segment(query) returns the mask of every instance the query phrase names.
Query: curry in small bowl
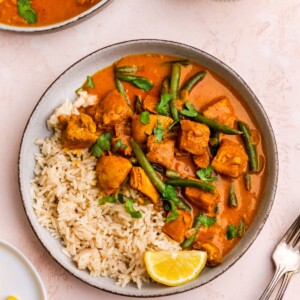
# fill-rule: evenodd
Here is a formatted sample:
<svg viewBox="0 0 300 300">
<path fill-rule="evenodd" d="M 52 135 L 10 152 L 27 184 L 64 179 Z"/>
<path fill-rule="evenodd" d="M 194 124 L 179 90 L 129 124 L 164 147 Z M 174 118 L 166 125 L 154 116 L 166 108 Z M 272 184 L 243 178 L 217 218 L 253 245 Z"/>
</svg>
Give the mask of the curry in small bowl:
<svg viewBox="0 0 300 300">
<path fill-rule="evenodd" d="M 24 28 L 24 31 L 29 31 L 30 29 L 37 28 L 40 30 L 46 27 L 45 29 L 51 29 L 51 27 L 57 27 L 74 18 L 86 13 L 90 10 L 92 10 L 108 1 L 94 0 L 47 0 L 0 0 L 0 24 L 7 25 L 3 29 Z"/>
</svg>

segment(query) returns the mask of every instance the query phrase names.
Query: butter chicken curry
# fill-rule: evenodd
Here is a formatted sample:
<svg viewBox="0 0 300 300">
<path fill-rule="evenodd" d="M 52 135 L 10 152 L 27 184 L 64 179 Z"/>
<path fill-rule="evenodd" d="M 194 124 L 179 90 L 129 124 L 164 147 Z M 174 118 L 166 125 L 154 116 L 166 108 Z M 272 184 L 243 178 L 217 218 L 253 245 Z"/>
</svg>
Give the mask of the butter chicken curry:
<svg viewBox="0 0 300 300">
<path fill-rule="evenodd" d="M 74 149 L 90 148 L 92 154 L 99 157 L 96 169 L 99 186 L 106 196 L 101 202 L 109 202 L 121 185 L 127 182 L 145 198 L 154 203 L 157 210 L 165 210 L 165 224 L 162 229 L 166 235 L 180 243 L 182 249 L 201 249 L 208 253 L 207 265 L 214 266 L 220 263 L 223 257 L 242 238 L 253 219 L 258 207 L 264 184 L 266 160 L 259 133 L 251 115 L 237 94 L 222 80 L 210 71 L 191 61 L 157 54 L 142 54 L 123 58 L 114 64 L 90 76 L 80 89 L 97 96 L 99 100 L 96 104 L 80 109 L 80 114 L 59 117 L 62 134 L 62 143 L 65 148 Z M 138 212 L 133 212 L 132 217 L 142 217 Z"/>
</svg>

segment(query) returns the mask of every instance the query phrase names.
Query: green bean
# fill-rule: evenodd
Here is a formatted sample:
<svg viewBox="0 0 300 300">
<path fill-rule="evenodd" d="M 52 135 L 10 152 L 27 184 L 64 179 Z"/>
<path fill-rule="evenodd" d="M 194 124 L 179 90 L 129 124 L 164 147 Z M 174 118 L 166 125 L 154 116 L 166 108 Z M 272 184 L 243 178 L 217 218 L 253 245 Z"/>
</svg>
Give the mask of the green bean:
<svg viewBox="0 0 300 300">
<path fill-rule="evenodd" d="M 127 104 L 131 109 L 133 112 L 133 109 L 127 96 L 127 94 L 123 84 L 118 78 L 116 74 L 116 68 L 115 70 L 115 82 L 117 89 L 121 95 L 122 95 L 125 100 Z"/>
<path fill-rule="evenodd" d="M 160 193 L 162 194 L 166 191 L 167 186 L 159 177 L 156 173 L 153 167 L 147 159 L 145 155 L 137 142 L 133 139 L 131 139 L 131 145 L 134 153 L 140 165 L 143 169 L 151 182 Z M 173 202 L 177 207 L 177 208 L 189 211 L 191 210 L 191 207 L 182 199 L 175 195 L 174 195 L 171 200 L 169 198 L 168 200 Z"/>
<path fill-rule="evenodd" d="M 205 117 L 198 113 L 198 114 L 193 120 L 199 123 L 205 124 L 206 125 L 213 130 L 217 132 L 218 132 L 230 135 L 237 135 L 242 133 L 243 132 L 234 129 L 226 125 L 220 123 L 212 119 L 205 118 Z"/>
<path fill-rule="evenodd" d="M 180 246 L 184 249 L 189 247 L 193 244 L 196 239 L 198 235 L 201 224 L 201 223 L 200 219 L 196 217 L 194 220 L 192 228 L 193 228 L 195 229 L 195 233 L 190 237 L 185 239 L 181 244 Z"/>
<path fill-rule="evenodd" d="M 169 93 L 170 85 L 170 80 L 169 76 L 168 76 L 164 77 L 164 78 L 162 82 L 161 93 L 162 95 L 167 94 Z"/>
<path fill-rule="evenodd" d="M 171 179 L 178 179 L 180 178 L 180 174 L 177 172 L 173 170 L 169 169 L 167 169 L 166 172 L 166 177 L 170 178 Z"/>
<path fill-rule="evenodd" d="M 139 96 L 135 96 L 135 100 L 134 105 L 136 115 L 137 114 L 141 114 L 143 110 L 142 108 L 142 104 L 140 99 Z"/>
<path fill-rule="evenodd" d="M 251 190 L 251 176 L 249 172 L 247 172 L 244 176 L 244 180 L 246 189 L 249 191 Z"/>
<path fill-rule="evenodd" d="M 237 236 L 239 237 L 243 237 L 245 235 L 246 229 L 245 223 L 243 221 L 242 219 L 237 227 Z"/>
<path fill-rule="evenodd" d="M 187 80 L 183 87 L 182 87 L 181 91 L 184 90 L 186 90 L 190 93 L 193 88 L 206 76 L 206 71 L 200 71 Z"/>
<path fill-rule="evenodd" d="M 156 164 L 152 164 L 153 169 L 157 172 L 161 174 L 164 174 L 165 172 L 165 168 L 163 166 Z"/>
<path fill-rule="evenodd" d="M 121 67 L 117 67 L 116 70 L 118 73 L 132 74 L 135 73 L 139 70 L 139 67 L 137 66 L 123 66 Z"/>
<path fill-rule="evenodd" d="M 170 109 L 173 120 L 176 121 L 180 120 L 179 113 L 176 106 L 176 102 L 179 97 L 179 85 L 181 69 L 180 65 L 178 63 L 174 63 L 173 65 L 172 63 L 171 74 L 170 93 L 173 95 L 172 100 L 168 103 L 170 103 Z"/>
<path fill-rule="evenodd" d="M 249 172 L 258 172 L 259 170 L 259 166 L 258 161 L 257 152 L 255 144 L 251 141 L 251 132 L 249 129 L 242 121 L 237 122 L 237 123 L 239 130 L 241 130 L 243 134 L 242 135 L 243 142 L 249 159 L 248 164 L 249 162 Z"/>
<path fill-rule="evenodd" d="M 207 183 L 199 181 L 194 180 L 178 179 L 173 179 L 165 181 L 165 184 L 171 185 L 177 187 L 194 187 L 202 190 L 209 193 L 214 194 L 215 190 L 215 187 Z"/>
<path fill-rule="evenodd" d="M 238 206 L 238 202 L 237 197 L 235 192 L 233 183 L 230 183 L 228 197 L 228 203 L 229 207 L 236 207 Z"/>
</svg>

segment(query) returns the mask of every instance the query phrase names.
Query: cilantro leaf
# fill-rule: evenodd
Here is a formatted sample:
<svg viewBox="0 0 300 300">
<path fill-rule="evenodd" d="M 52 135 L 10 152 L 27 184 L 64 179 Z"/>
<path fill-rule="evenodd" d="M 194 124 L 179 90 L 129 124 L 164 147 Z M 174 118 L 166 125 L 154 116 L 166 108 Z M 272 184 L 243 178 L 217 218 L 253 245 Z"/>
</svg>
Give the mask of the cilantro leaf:
<svg viewBox="0 0 300 300">
<path fill-rule="evenodd" d="M 96 142 L 100 147 L 102 150 L 109 151 L 111 149 L 111 145 L 110 143 L 112 139 L 112 134 L 110 133 L 103 133 L 98 139 Z"/>
<path fill-rule="evenodd" d="M 205 182 L 209 183 L 213 182 L 217 180 L 217 178 L 216 176 L 212 176 L 212 172 L 214 169 L 214 167 L 212 166 L 208 166 L 207 168 L 203 168 L 197 171 L 196 173 L 199 178 Z"/>
<path fill-rule="evenodd" d="M 103 133 L 97 140 L 93 146 L 92 145 L 91 152 L 93 156 L 100 157 L 103 153 L 101 152 L 105 151 L 109 151 L 111 148 L 111 144 L 112 137 L 111 133 Z"/>
<path fill-rule="evenodd" d="M 89 87 L 94 89 L 95 87 L 91 76 L 88 75 L 86 80 L 86 84 L 83 85 L 75 91 L 77 93 L 81 90 L 85 88 Z"/>
<path fill-rule="evenodd" d="M 171 200 L 176 197 L 177 197 L 177 195 L 176 191 L 174 187 L 170 185 L 166 185 L 165 189 L 162 194 L 163 198 L 168 199 L 166 200 Z"/>
<path fill-rule="evenodd" d="M 237 230 L 234 225 L 230 224 L 227 228 L 227 230 L 226 235 L 228 240 L 231 240 L 237 236 Z"/>
<path fill-rule="evenodd" d="M 164 94 L 162 95 L 161 96 L 160 101 L 158 105 L 156 106 L 156 110 L 159 114 L 164 115 L 168 115 L 169 113 L 169 108 L 168 103 L 172 100 L 173 96 L 173 94 Z"/>
<path fill-rule="evenodd" d="M 208 227 L 212 226 L 216 221 L 216 217 L 211 217 L 204 215 L 200 215 L 196 217 L 201 223 L 203 226 Z"/>
<path fill-rule="evenodd" d="M 98 157 L 102 156 L 102 152 L 103 153 L 100 147 L 95 143 L 92 147 L 91 150 L 91 154 L 96 157 Z"/>
<path fill-rule="evenodd" d="M 163 127 L 161 122 L 158 118 L 157 123 L 157 128 L 156 126 L 153 130 L 154 134 L 156 137 L 155 142 L 157 142 L 162 141 L 164 134 L 164 127 Z"/>
<path fill-rule="evenodd" d="M 98 205 L 101 205 L 105 203 L 116 203 L 116 200 L 114 196 L 110 196 L 108 197 L 104 197 L 99 199 L 98 201 Z"/>
<path fill-rule="evenodd" d="M 153 85 L 148 79 L 142 77 L 138 77 L 132 81 L 132 84 L 139 88 L 144 90 L 148 92 L 149 91 L 152 89 Z"/>
<path fill-rule="evenodd" d="M 19 15 L 26 20 L 29 24 L 33 24 L 37 22 L 37 16 L 36 12 L 31 5 L 31 1 L 29 0 L 19 0 L 17 1 L 18 11 Z"/>
<path fill-rule="evenodd" d="M 124 202 L 124 195 L 120 193 L 118 193 L 118 199 L 121 204 L 125 203 Z"/>
<path fill-rule="evenodd" d="M 165 222 L 168 223 L 174 220 L 176 220 L 179 215 L 179 213 L 178 213 L 176 205 L 172 202 L 174 201 L 169 201 L 170 205 L 171 205 L 171 209 L 168 217 L 166 219 L 165 217 Z"/>
<path fill-rule="evenodd" d="M 180 111 L 180 113 L 186 116 L 191 117 L 196 117 L 198 114 L 197 110 L 195 109 L 194 104 L 193 106 L 190 102 L 186 102 L 185 105 L 187 109 L 184 109 Z"/>
<path fill-rule="evenodd" d="M 145 125 L 149 124 L 150 120 L 150 116 L 149 112 L 145 111 L 141 113 L 140 118 L 140 122 Z"/>
<path fill-rule="evenodd" d="M 141 212 L 140 211 L 136 211 L 133 206 L 133 201 L 132 199 L 128 199 L 127 201 L 126 199 L 125 206 L 127 210 L 133 219 L 134 218 L 141 218 L 142 216 Z"/>
<path fill-rule="evenodd" d="M 87 82 L 84 86 L 83 84 L 83 88 L 90 87 L 91 88 L 95 88 L 93 81 L 91 76 L 87 76 Z"/>
<path fill-rule="evenodd" d="M 152 89 L 153 85 L 149 80 L 143 77 L 136 76 L 132 75 L 126 75 L 118 74 L 117 77 L 119 80 L 129 82 L 140 89 L 142 89 L 148 92 L 149 91 Z"/>
<path fill-rule="evenodd" d="M 118 151 L 119 151 L 119 148 L 122 147 L 124 149 L 126 149 L 128 146 L 124 144 L 123 144 L 121 139 L 118 139 L 115 146 L 115 150 Z"/>
</svg>

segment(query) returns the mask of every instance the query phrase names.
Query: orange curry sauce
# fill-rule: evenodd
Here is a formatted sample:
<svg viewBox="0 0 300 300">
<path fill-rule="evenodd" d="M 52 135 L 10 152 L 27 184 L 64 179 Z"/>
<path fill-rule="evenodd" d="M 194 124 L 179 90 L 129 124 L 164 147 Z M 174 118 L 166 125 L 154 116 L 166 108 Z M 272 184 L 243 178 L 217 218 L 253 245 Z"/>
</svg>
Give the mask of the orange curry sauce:
<svg viewBox="0 0 300 300">
<path fill-rule="evenodd" d="M 101 1 L 102 0 L 92 0 L 88 1 L 78 0 L 34 0 L 30 1 L 32 6 L 35 11 L 37 15 L 37 23 L 31 24 L 31 25 L 23 18 L 19 15 L 17 5 L 17 0 L 0 0 L 0 23 L 16 26 L 28 27 L 33 26 L 32 27 L 49 25 L 57 23 L 62 22 L 82 13 L 87 10 Z"/>
<path fill-rule="evenodd" d="M 243 175 L 234 180 L 235 184 L 235 189 L 238 200 L 238 207 L 234 208 L 230 208 L 227 203 L 229 184 L 231 179 L 222 175 L 218 175 L 218 180 L 214 183 L 219 191 L 221 196 L 218 206 L 217 222 L 209 228 L 201 227 L 198 240 L 204 242 L 211 242 L 218 247 L 223 256 L 231 250 L 241 238 L 235 238 L 229 241 L 226 236 L 227 226 L 230 224 L 237 226 L 242 218 L 247 229 L 253 220 L 258 207 L 263 190 L 266 173 L 266 159 L 261 140 L 257 146 L 257 156 L 263 158 L 264 166 L 259 174 L 255 174 L 251 175 L 251 180 L 252 186 L 251 191 L 246 191 Z M 135 75 L 144 77 L 153 82 L 153 87 L 150 92 L 146 92 L 133 86 L 129 83 L 123 82 L 124 86 L 133 106 L 133 100 L 135 95 L 139 95 L 142 101 L 147 94 L 160 98 L 160 94 L 162 81 L 164 77 L 170 74 L 170 64 L 164 62 L 179 59 L 170 56 L 155 54 L 142 54 L 125 57 L 117 62 L 117 66 L 140 66 L 139 70 Z M 220 78 L 206 69 L 208 75 L 200 82 L 196 86 L 190 93 L 189 100 L 200 112 L 213 100 L 222 96 L 227 96 L 234 109 L 237 120 L 240 120 L 247 124 L 251 130 L 257 130 L 257 127 L 243 103 L 242 99 Z M 97 94 L 100 100 L 104 98 L 106 94 L 116 88 L 114 80 L 114 66 L 110 66 L 95 73 L 92 77 L 96 89 L 87 88 L 87 91 L 92 94 Z M 189 65 L 181 67 L 181 74 L 180 85 L 197 72 L 204 69 L 201 65 L 191 62 Z M 186 169 L 187 174 L 197 177 L 195 173 L 196 167 L 191 160 L 186 161 L 182 158 L 175 157 L 174 169 L 182 168 Z M 226 139 L 236 141 L 242 144 L 242 140 L 240 136 L 236 136 L 226 135 Z M 194 214 L 198 214 L 198 209 L 193 206 L 194 210 Z M 221 133 L 220 140 L 225 136 Z"/>
</svg>

